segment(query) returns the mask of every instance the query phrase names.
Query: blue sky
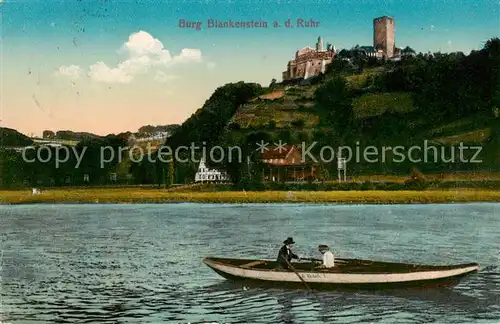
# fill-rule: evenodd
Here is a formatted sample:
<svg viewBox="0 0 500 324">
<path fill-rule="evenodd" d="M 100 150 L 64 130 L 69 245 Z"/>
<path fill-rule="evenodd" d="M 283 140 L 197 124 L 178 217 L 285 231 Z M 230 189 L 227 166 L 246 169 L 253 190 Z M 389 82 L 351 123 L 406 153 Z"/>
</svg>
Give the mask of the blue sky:
<svg viewBox="0 0 500 324">
<path fill-rule="evenodd" d="M 287 2 L 245 1 L 103 1 L 4 0 L 0 5 L 2 20 L 2 88 L 0 117 L 2 126 L 15 128 L 25 133 L 40 133 L 43 129 L 89 131 L 104 134 L 136 129 L 145 124 L 181 123 L 203 104 L 217 86 L 242 80 L 267 85 L 273 77 L 279 80 L 288 60 L 292 59 L 296 50 L 306 46 L 313 46 L 318 36 L 340 49 L 360 45 L 372 45 L 373 34 L 372 25 L 373 18 L 385 15 L 394 17 L 396 24 L 396 46 L 403 47 L 409 45 L 418 51 L 462 51 L 467 54 L 473 49 L 480 49 L 486 40 L 500 35 L 500 0 L 457 1 L 291 1 Z M 205 22 L 210 18 L 221 20 L 263 20 L 268 22 L 268 29 L 208 29 Z M 272 22 L 300 19 L 320 21 L 319 28 L 273 28 Z M 201 30 L 178 28 L 179 19 L 202 22 Z"/>
</svg>

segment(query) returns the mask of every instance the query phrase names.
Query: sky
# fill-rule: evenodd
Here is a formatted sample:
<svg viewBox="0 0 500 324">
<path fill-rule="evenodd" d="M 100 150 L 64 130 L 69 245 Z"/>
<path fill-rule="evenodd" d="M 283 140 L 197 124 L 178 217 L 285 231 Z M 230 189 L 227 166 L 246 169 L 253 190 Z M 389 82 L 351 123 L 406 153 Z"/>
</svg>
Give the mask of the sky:
<svg viewBox="0 0 500 324">
<path fill-rule="evenodd" d="M 438 51 L 445 52 L 462 51 L 467 54 L 474 49 L 481 49 L 486 40 L 500 36 L 500 0 L 373 1 L 359 0 L 303 1 L 224 1 L 44 0 L 0 0 L 0 126 L 13 128 L 27 135 L 40 136 L 43 130 L 67 130 L 92 132 L 101 135 L 136 130 L 143 125 L 180 124 L 204 104 L 216 88 L 231 82 L 257 82 L 266 87 L 274 77 L 279 81 L 288 61 L 293 59 L 296 51 L 307 46 L 314 47 L 318 35 L 338 49 L 362 45 L 373 45 L 373 19 L 385 15 L 394 17 L 396 26 L 396 46 L 402 48 L 409 45 L 418 52 Z M 267 28 L 208 28 L 208 19 L 223 21 L 267 21 Z M 318 21 L 320 26 L 303 28 L 295 26 L 297 19 Z M 202 22 L 199 29 L 180 26 L 179 21 Z M 283 23 L 290 19 L 294 28 L 286 28 Z M 275 20 L 281 25 L 276 28 L 272 25 Z"/>
</svg>

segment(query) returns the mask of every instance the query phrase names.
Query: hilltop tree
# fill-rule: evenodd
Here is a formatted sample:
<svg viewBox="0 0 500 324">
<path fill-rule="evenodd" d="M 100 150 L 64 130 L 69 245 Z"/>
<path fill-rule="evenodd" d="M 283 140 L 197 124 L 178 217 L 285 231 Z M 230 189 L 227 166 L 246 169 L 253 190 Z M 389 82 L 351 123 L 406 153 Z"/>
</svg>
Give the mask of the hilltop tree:
<svg viewBox="0 0 500 324">
<path fill-rule="evenodd" d="M 272 90 L 276 87 L 277 81 L 274 77 L 271 81 L 271 83 L 269 85 L 269 89 Z"/>
<path fill-rule="evenodd" d="M 351 74 L 354 72 L 354 68 L 352 64 L 349 61 L 341 59 L 334 59 L 331 63 L 326 66 L 325 73 L 327 75 L 332 75 L 343 74 L 343 73 L 347 74 Z"/>
<path fill-rule="evenodd" d="M 138 129 L 138 133 L 140 134 L 149 135 L 155 132 L 155 126 L 151 125 L 146 125 L 144 126 L 143 126 Z"/>
<path fill-rule="evenodd" d="M 55 137 L 55 133 L 52 131 L 48 130 L 44 130 L 42 135 L 43 139 L 54 139 Z"/>
<path fill-rule="evenodd" d="M 500 109 L 500 38 L 496 37 L 498 38 L 493 38 L 487 41 L 484 47 L 485 56 L 486 55 L 490 61 L 490 65 L 492 69 L 491 78 L 491 82 L 492 88 L 491 92 L 492 98 L 492 103 L 493 109 Z"/>
<path fill-rule="evenodd" d="M 346 49 L 342 49 L 341 52 L 340 50 L 336 56 L 337 57 L 343 59 L 347 59 L 351 58 L 351 54 L 350 51 Z"/>
<path fill-rule="evenodd" d="M 337 76 L 331 79 L 317 89 L 315 93 L 315 98 L 316 104 L 320 111 L 324 113 L 327 123 L 335 129 L 336 129 L 339 134 L 343 134 L 348 131 L 352 124 L 354 117 L 352 102 L 353 94 L 349 88 L 346 80 L 343 77 Z"/>
<path fill-rule="evenodd" d="M 416 51 L 412 48 L 410 46 L 406 46 L 405 48 L 401 50 L 401 53 L 404 54 L 416 54 Z"/>
<path fill-rule="evenodd" d="M 270 120 L 267 125 L 267 127 L 269 130 L 273 130 L 277 128 L 276 127 L 277 125 L 275 120 Z"/>
<path fill-rule="evenodd" d="M 499 52 L 500 42 L 498 38 L 488 40 L 482 50 L 472 52 L 467 56 L 460 53 L 437 53 L 426 55 L 418 55 L 413 59 L 402 62 L 389 71 L 378 76 L 375 82 L 379 90 L 386 92 L 400 91 L 413 93 L 415 106 L 420 113 L 431 123 L 445 119 L 456 119 L 479 113 L 486 114 L 491 114 L 491 109 L 500 102 L 500 73 Z"/>
</svg>

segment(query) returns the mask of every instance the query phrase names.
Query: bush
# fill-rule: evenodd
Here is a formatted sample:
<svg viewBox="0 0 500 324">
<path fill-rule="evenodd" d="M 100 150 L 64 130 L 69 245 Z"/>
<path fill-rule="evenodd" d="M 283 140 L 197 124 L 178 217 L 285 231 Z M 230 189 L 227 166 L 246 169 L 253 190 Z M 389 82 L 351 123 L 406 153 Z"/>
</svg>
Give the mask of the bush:
<svg viewBox="0 0 500 324">
<path fill-rule="evenodd" d="M 361 185 L 360 189 L 363 190 L 373 190 L 375 189 L 375 185 L 370 181 L 364 181 Z"/>
<path fill-rule="evenodd" d="M 304 127 L 305 123 L 304 120 L 300 119 L 298 120 L 292 121 L 291 124 L 292 126 L 300 128 Z"/>
<path fill-rule="evenodd" d="M 277 129 L 276 128 L 276 121 L 272 120 L 271 119 L 268 123 L 267 128 L 271 130 Z"/>
<path fill-rule="evenodd" d="M 304 103 L 311 102 L 312 99 L 308 97 L 304 96 L 301 96 L 293 101 L 296 103 Z"/>
<path fill-rule="evenodd" d="M 240 130 L 241 128 L 241 126 L 237 123 L 231 123 L 228 125 L 228 129 L 231 130 Z"/>
<path fill-rule="evenodd" d="M 401 190 L 405 189 L 405 188 L 404 184 L 399 183 L 387 182 L 388 183 L 383 182 L 381 183 L 376 184 L 375 189 L 378 190 L 392 191 Z"/>
<path fill-rule="evenodd" d="M 414 168 L 413 168 L 409 179 L 405 181 L 405 188 L 409 190 L 421 190 L 425 189 L 430 185 L 427 181 L 425 177 L 418 169 Z"/>
</svg>

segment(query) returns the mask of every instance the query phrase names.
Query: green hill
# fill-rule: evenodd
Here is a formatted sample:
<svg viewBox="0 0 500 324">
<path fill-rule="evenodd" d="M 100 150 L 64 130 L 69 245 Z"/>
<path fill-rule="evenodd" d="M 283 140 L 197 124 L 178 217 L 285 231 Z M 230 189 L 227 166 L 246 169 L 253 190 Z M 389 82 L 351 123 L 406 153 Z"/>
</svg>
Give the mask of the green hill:
<svg viewBox="0 0 500 324">
<path fill-rule="evenodd" d="M 498 113 L 494 115 L 495 107 L 500 107 L 499 39 L 491 39 L 483 49 L 467 55 L 447 54 L 421 55 L 405 58 L 401 61 L 372 64 L 354 61 L 351 65 L 340 62 L 330 65 L 325 74 L 313 78 L 307 82 L 300 81 L 293 85 L 273 84 L 271 88 L 263 90 L 268 93 L 253 98 L 239 108 L 231 119 L 224 135 L 224 142 L 233 145 L 245 145 L 256 140 L 269 142 L 282 140 L 288 144 L 313 143 L 335 147 L 347 145 L 354 149 L 359 143 L 362 148 L 371 145 L 376 147 L 419 146 L 421 150 L 424 142 L 433 146 L 438 153 L 432 152 L 428 159 L 433 163 L 414 163 L 408 159 L 403 163 L 394 163 L 387 161 L 376 163 L 351 163 L 350 173 L 358 175 L 384 173 L 388 174 L 407 173 L 415 166 L 427 172 L 445 172 L 465 170 L 496 170 L 498 163 Z M 468 146 L 475 145 L 481 147 L 480 164 L 459 161 L 459 145 Z M 476 153 L 469 151 L 463 154 L 463 160 L 469 160 Z M 336 165 L 332 163 L 326 167 L 336 172 Z M 391 159 L 394 155 L 388 152 L 387 159 Z"/>
<path fill-rule="evenodd" d="M 210 147 L 240 147 L 243 156 L 250 156 L 254 170 L 259 168 L 259 156 L 255 153 L 256 143 L 262 141 L 270 143 L 281 141 L 288 144 L 317 143 L 311 152 L 317 156 L 325 145 L 332 147 L 347 146 L 363 150 L 369 146 L 385 149 L 401 146 L 406 150 L 414 146 L 432 145 L 431 152 L 425 163 L 412 161 L 407 150 L 404 162 L 393 161 L 397 152 L 390 151 L 376 163 L 363 160 L 350 163 L 349 174 L 354 177 L 407 174 L 415 167 L 426 173 L 474 172 L 496 170 L 500 162 L 498 114 L 500 103 L 500 39 L 491 39 L 481 50 L 465 55 L 461 53 L 438 53 L 403 57 L 400 62 L 378 61 L 358 55 L 351 56 L 348 61 L 338 58 L 330 64 L 324 74 L 305 80 L 280 84 L 273 80 L 267 89 L 244 83 L 230 84 L 217 89 L 204 106 L 183 123 L 166 144 L 172 148 L 192 145 Z M 249 163 L 223 163 L 219 167 L 225 168 L 236 182 L 247 181 L 251 175 Z M 455 151 L 461 145 L 481 145 L 481 164 L 470 163 L 458 160 L 460 152 Z M 193 163 L 175 163 L 175 183 L 192 182 L 198 165 Z M 145 163 L 141 167 L 151 182 L 155 175 L 158 182 L 165 173 L 166 166 L 159 163 L 152 165 Z M 319 168 L 323 169 L 330 179 L 336 178 L 336 163 L 320 163 Z M 475 154 L 469 150 L 461 157 L 469 159 Z"/>
<path fill-rule="evenodd" d="M 0 147 L 21 147 L 31 145 L 33 144 L 33 141 L 27 136 L 13 129 L 0 127 Z"/>
<path fill-rule="evenodd" d="M 127 159 L 121 164 L 111 163 L 104 169 L 98 167 L 99 147 L 103 145 L 124 146 L 127 136 L 95 138 L 89 134 L 75 134 L 84 138 L 76 147 L 91 146 L 82 167 L 74 171 L 70 164 L 64 170 L 48 169 L 48 165 L 37 164 L 32 169 L 16 167 L 20 162 L 9 158 L 9 178 L 11 183 L 17 183 L 24 178 L 34 181 L 50 173 L 57 180 L 70 174 L 81 180 L 84 171 L 92 173 L 96 183 L 106 181 L 108 172 L 117 170 L 121 174 L 132 173 L 135 184 L 191 183 L 199 164 L 190 158 L 199 158 L 202 153 L 201 146 L 208 153 L 212 147 L 228 148 L 238 146 L 246 161 L 223 161 L 217 165 L 208 161 L 207 165 L 225 169 L 238 185 L 261 180 L 263 165 L 256 150 L 258 141 L 271 143 L 281 141 L 288 144 L 317 143 L 310 152 L 317 157 L 323 152 L 322 147 L 349 146 L 357 155 L 348 163 L 348 172 L 351 179 L 377 179 L 418 174 L 418 169 L 425 174 L 488 174 L 500 171 L 500 38 L 487 41 L 483 49 L 466 54 L 458 53 L 408 56 L 398 62 L 373 60 L 359 55 L 351 56 L 349 60 L 337 59 L 327 66 L 325 73 L 306 80 L 298 80 L 280 84 L 272 81 L 268 88 L 258 84 L 241 82 L 227 84 L 216 89 L 204 105 L 174 131 L 165 143 L 173 152 L 180 148 L 182 153 L 176 157 L 187 161 L 170 164 L 157 160 L 151 163 L 147 158 L 138 163 Z M 32 144 L 30 139 L 10 129 L 0 129 L 2 145 L 22 146 Z M 333 160 L 314 164 L 325 183 L 337 178 L 337 164 Z M 418 161 L 411 158 L 410 149 L 416 148 L 421 154 L 426 144 L 430 154 L 423 160 Z M 459 146 L 474 146 L 482 149 L 478 157 L 475 150 L 463 152 L 459 151 Z M 376 161 L 366 157 L 366 148 L 375 148 Z M 403 148 L 403 161 L 396 160 L 398 146 Z M 64 131 L 58 135 L 74 137 L 75 133 Z M 189 148 L 194 146 L 198 148 L 193 157 Z M 470 163 L 472 157 L 479 159 L 481 163 Z M 445 179 L 445 175 L 428 178 Z"/>
</svg>

